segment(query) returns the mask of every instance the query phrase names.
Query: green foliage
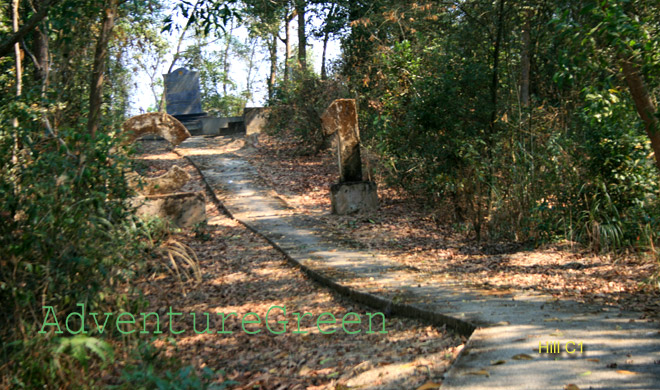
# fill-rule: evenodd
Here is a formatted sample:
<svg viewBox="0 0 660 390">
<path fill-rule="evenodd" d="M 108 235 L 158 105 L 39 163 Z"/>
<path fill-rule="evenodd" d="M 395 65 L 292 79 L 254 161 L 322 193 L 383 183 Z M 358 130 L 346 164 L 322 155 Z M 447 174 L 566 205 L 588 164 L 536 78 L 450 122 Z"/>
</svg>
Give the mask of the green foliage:
<svg viewBox="0 0 660 390">
<path fill-rule="evenodd" d="M 36 337 L 14 340 L 3 347 L 3 354 L 8 354 L 13 360 L 7 367 L 13 371 L 11 377 L 2 379 L 7 380 L 4 384 L 17 389 L 48 388 L 60 388 L 83 389 L 98 387 L 98 379 L 85 373 L 92 369 L 103 370 L 113 362 L 113 351 L 109 344 L 96 338 L 79 335 L 72 338 L 48 338 Z"/>
<path fill-rule="evenodd" d="M 222 371 L 215 372 L 207 367 L 203 369 L 200 376 L 195 372 L 192 366 L 181 367 L 173 358 L 167 358 L 160 355 L 160 351 L 149 344 L 141 344 L 135 351 L 137 355 L 133 360 L 137 363 L 126 366 L 122 371 L 121 379 L 122 383 L 111 388 L 122 389 L 142 389 L 147 390 L 151 389 L 168 390 L 194 390 L 198 389 L 209 390 L 220 390 L 237 383 L 233 381 L 223 381 L 219 383 L 212 383 L 218 376 L 223 375 Z"/>
<path fill-rule="evenodd" d="M 64 309 L 78 302 L 95 302 L 101 287 L 101 281 L 119 281 L 122 277 L 115 266 L 127 260 L 121 249 L 126 247 L 127 238 L 119 227 L 129 212 L 126 198 L 129 192 L 122 173 L 122 157 L 111 158 L 109 151 L 114 142 L 106 135 L 92 141 L 87 135 L 73 129 L 60 129 L 60 137 L 67 144 L 78 146 L 79 154 L 69 156 L 62 150 L 63 146 L 55 139 L 20 127 L 17 132 L 5 125 L 0 131 L 0 157 L 5 168 L 0 175 L 0 201 L 3 205 L 3 223 L 0 229 L 0 256 L 11 264 L 12 272 L 1 274 L 3 321 L 16 324 L 25 318 L 13 318 L 14 309 L 58 303 Z M 15 136 L 25 148 L 14 151 Z M 10 118 L 4 117 L 1 122 L 6 125 Z M 29 118 L 22 116 L 21 121 L 29 123 Z M 11 156 L 16 153 L 16 162 Z"/>
<path fill-rule="evenodd" d="M 500 16 L 494 4 L 466 1 L 456 8 L 420 3 L 403 13 L 394 2 L 380 0 L 367 8 L 351 7 L 352 32 L 344 41 L 344 76 L 350 80 L 349 86 L 361 99 L 360 125 L 364 142 L 376 145 L 386 163 L 388 180 L 426 198 L 443 213 L 451 212 L 458 223 L 468 222 L 478 238 L 483 231 L 492 239 L 567 239 L 583 241 L 597 251 L 632 246 L 648 246 L 658 239 L 658 171 L 653 165 L 651 149 L 625 85 L 620 78 L 612 77 L 620 53 L 639 60 L 650 88 L 655 88 L 657 40 L 651 32 L 657 24 L 657 10 L 645 2 L 634 5 L 630 2 L 585 6 L 568 2 L 553 4 L 541 1 L 509 6 L 505 11 L 499 66 L 495 74 L 495 41 Z M 519 86 L 522 46 L 521 28 L 526 22 L 532 27 L 532 97 L 530 107 L 520 105 Z"/>
<path fill-rule="evenodd" d="M 211 235 L 209 234 L 208 229 L 209 228 L 206 220 L 193 225 L 193 231 L 196 239 L 203 242 L 208 241 L 211 239 Z"/>
<path fill-rule="evenodd" d="M 133 342 L 114 332 L 102 334 L 103 339 L 81 335 L 59 338 L 49 334 L 38 334 L 44 319 L 43 306 L 54 306 L 60 322 L 82 302 L 87 307 L 107 308 L 111 311 L 124 307 L 138 313 L 138 303 L 128 283 L 135 273 L 175 266 L 177 275 L 183 278 L 190 273 L 198 277 L 199 271 L 186 247 L 169 240 L 171 228 L 163 220 L 141 221 L 134 218 L 127 198 L 131 193 L 123 176 L 129 162 L 116 140 L 103 133 L 92 139 L 83 131 L 72 129 L 60 129 L 57 139 L 40 132 L 41 116 L 19 101 L 9 104 L 10 109 L 0 111 L 0 161 L 5 168 L 0 174 L 0 200 L 3 223 L 0 227 L 0 256 L 3 262 L 0 271 L 0 336 L 3 342 L 0 352 L 0 365 L 8 369 L 0 378 L 0 383 L 19 388 L 54 387 L 79 388 L 97 388 L 103 372 L 113 361 L 113 350 L 108 342 L 122 337 L 123 347 L 130 350 Z M 178 384 L 180 371 L 158 373 L 161 382 L 170 380 Z M 26 125 L 17 128 L 7 125 L 14 116 Z M 188 388 L 203 388 L 191 378 Z"/>
<path fill-rule="evenodd" d="M 145 366 L 131 366 L 124 370 L 122 374 L 122 379 L 127 386 L 118 386 L 117 388 L 135 389 L 184 390 L 217 390 L 224 389 L 237 382 L 227 381 L 221 383 L 211 383 L 217 375 L 207 367 L 204 368 L 202 375 L 198 376 L 193 370 L 193 366 L 186 366 L 173 371 L 168 370 L 160 371 L 156 370 L 152 365 Z"/>
<path fill-rule="evenodd" d="M 657 203 L 658 190 L 657 171 L 649 158 L 652 153 L 649 141 L 639 126 L 629 126 L 636 120 L 629 104 L 620 104 L 618 94 L 613 88 L 603 93 L 586 93 L 586 106 L 580 118 L 582 127 L 591 129 L 583 138 L 584 142 L 577 148 L 587 156 L 582 163 L 587 177 L 592 178 L 581 188 L 576 206 L 580 211 L 577 222 L 579 230 L 578 237 L 598 248 L 608 249 L 635 244 L 642 233 L 643 228 L 653 217 Z M 655 239 L 655 237 L 646 237 L 646 241 Z"/>
<path fill-rule="evenodd" d="M 272 108 L 269 117 L 269 127 L 272 131 L 282 133 L 296 141 L 301 142 L 301 153 L 315 153 L 328 146 L 328 140 L 323 133 L 321 123 L 321 116 L 334 99 L 347 97 L 347 92 L 344 86 L 337 80 L 321 80 L 319 76 L 311 73 L 302 74 L 296 73 L 287 85 L 283 85 L 276 89 L 275 97 L 269 104 Z"/>
<path fill-rule="evenodd" d="M 108 343 L 97 338 L 85 336 L 81 334 L 70 338 L 54 338 L 57 346 L 54 350 L 55 360 L 56 365 L 60 366 L 60 362 L 59 358 L 62 354 L 67 353 L 83 365 L 83 367 L 87 367 L 88 361 L 90 359 L 89 352 L 100 359 L 105 363 L 111 363 L 114 359 L 114 351 Z"/>
<path fill-rule="evenodd" d="M 9 56 L 0 58 L 0 190 L 0 365 L 0 388 L 56 388 L 89 389 L 102 387 L 125 365 L 141 365 L 141 356 L 119 363 L 114 359 L 120 338 L 124 352 L 133 350 L 136 338 L 111 331 L 103 334 L 56 338 L 54 333 L 38 334 L 46 313 L 44 306 L 52 306 L 61 322 L 81 304 L 105 312 L 124 308 L 136 313 L 143 304 L 129 283 L 135 273 L 165 267 L 174 268 L 181 282 L 187 275 L 200 279 L 199 268 L 189 248 L 168 239 L 170 228 L 162 222 L 140 221 L 134 217 L 130 199 L 133 194 L 123 174 L 130 168 L 129 151 L 119 144 L 116 134 L 127 112 L 129 70 L 122 58 L 134 44 L 130 27 L 146 19 L 153 2 L 122 2 L 105 69 L 106 82 L 101 113 L 101 126 L 93 137 L 87 130 L 91 73 L 100 21 L 108 2 L 92 0 L 79 2 L 65 0 L 53 6 L 39 28 L 49 45 L 39 47 L 36 30 L 27 35 L 22 43 L 24 50 L 22 90 L 17 88 L 15 61 Z M 158 366 L 153 371 L 160 387 L 176 388 L 181 382 L 188 388 L 206 388 L 207 373 L 200 378 L 174 363 L 165 368 Z M 34 10 L 27 2 L 20 2 L 20 20 L 27 20 Z M 4 8 L 0 13 L 0 31 L 7 34 L 10 30 Z M 47 61 L 47 69 L 38 69 L 39 58 Z M 153 388 L 154 381 L 147 381 L 144 388 Z M 143 31 L 145 40 L 154 38 Z"/>
<path fill-rule="evenodd" d="M 185 18 L 190 26 L 193 26 L 197 35 L 207 36 L 212 32 L 217 32 L 224 31 L 226 24 L 233 18 L 240 20 L 241 16 L 240 12 L 234 7 L 237 2 L 236 0 L 226 0 L 222 1 L 216 0 L 201 0 L 193 3 L 185 1 L 175 4 L 171 14 L 164 18 L 162 32 L 168 32 L 181 29 L 174 21 L 177 16 Z"/>
<path fill-rule="evenodd" d="M 111 291 L 127 279 L 128 264 L 138 256 L 131 233 L 123 225 L 131 213 L 126 198 L 130 192 L 122 173 L 127 160 L 120 155 L 114 155 L 109 151 L 117 145 L 110 136 L 101 133 L 94 139 L 76 128 L 61 128 L 57 138 L 46 135 L 40 127 L 42 116 L 23 101 L 12 101 L 0 114 L 0 162 L 4 168 L 0 174 L 0 201 L 3 222 L 0 226 L 0 257 L 3 263 L 0 273 L 0 327 L 3 340 L 18 340 L 14 348 L 3 349 L 2 359 L 17 364 L 23 361 L 21 356 L 32 356 L 40 341 L 20 343 L 26 337 L 32 338 L 43 318 L 42 306 L 55 306 L 60 313 L 68 313 L 79 303 L 101 306 L 107 303 Z M 54 383 L 56 373 L 65 367 L 81 366 L 70 370 L 82 370 L 86 364 L 86 350 L 107 357 L 105 342 L 90 338 L 43 340 L 55 346 L 36 360 L 34 366 L 13 366 L 14 379 L 27 387 Z M 23 125 L 17 128 L 9 125 L 14 117 Z M 41 367 L 39 362 L 49 362 Z"/>
<path fill-rule="evenodd" d="M 213 113 L 219 116 L 241 116 L 248 100 L 244 96 L 230 95 L 221 95 L 216 93 L 205 98 L 205 105 L 209 107 L 208 112 Z"/>
</svg>

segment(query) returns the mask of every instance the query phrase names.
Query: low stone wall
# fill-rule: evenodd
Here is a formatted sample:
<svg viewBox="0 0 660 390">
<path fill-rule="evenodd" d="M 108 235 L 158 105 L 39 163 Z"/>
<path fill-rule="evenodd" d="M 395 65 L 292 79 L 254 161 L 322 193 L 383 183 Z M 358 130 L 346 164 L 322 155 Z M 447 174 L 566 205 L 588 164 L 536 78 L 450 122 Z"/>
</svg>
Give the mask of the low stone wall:
<svg viewBox="0 0 660 390">
<path fill-rule="evenodd" d="M 244 131 L 244 120 L 242 116 L 237 116 L 235 117 L 205 117 L 200 119 L 202 132 L 203 135 L 219 135 L 227 133 L 235 133 Z"/>
</svg>

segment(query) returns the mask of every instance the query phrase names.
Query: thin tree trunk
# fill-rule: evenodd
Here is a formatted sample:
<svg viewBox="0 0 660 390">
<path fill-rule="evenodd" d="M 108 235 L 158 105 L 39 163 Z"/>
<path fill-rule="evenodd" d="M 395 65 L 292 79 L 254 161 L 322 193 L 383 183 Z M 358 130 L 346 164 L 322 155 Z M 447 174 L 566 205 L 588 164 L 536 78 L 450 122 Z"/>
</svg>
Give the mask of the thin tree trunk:
<svg viewBox="0 0 660 390">
<path fill-rule="evenodd" d="M 19 97 L 22 95 L 22 55 L 19 42 L 14 43 L 15 62 L 16 72 L 16 96 Z M 19 4 L 20 0 L 12 0 L 12 16 L 13 32 L 16 33 L 19 31 Z M 18 119 L 15 118 L 15 127 L 18 127 Z"/>
<path fill-rule="evenodd" d="M 14 45 L 16 74 L 16 96 L 19 97 L 22 95 L 22 62 L 20 45 L 17 41 Z M 16 33 L 19 29 L 19 0 L 12 0 L 12 16 L 13 32 Z M 16 130 L 13 134 L 12 161 L 15 165 L 18 161 L 19 137 Z M 18 130 L 19 126 L 19 122 L 17 116 L 11 121 L 14 129 Z"/>
<path fill-rule="evenodd" d="M 533 13 L 531 10 L 527 10 L 526 14 L 526 18 L 523 29 L 522 34 L 521 68 L 521 85 L 520 92 L 521 104 L 524 108 L 529 106 L 529 94 L 530 74 L 531 60 L 530 62 L 531 44 L 530 30 L 531 28 L 531 20 Z"/>
<path fill-rule="evenodd" d="M 481 241 L 481 229 L 485 218 L 491 214 L 494 195 L 494 187 L 493 183 L 495 176 L 493 165 L 493 146 L 496 129 L 499 79 L 499 63 L 502 38 L 504 26 L 504 4 L 505 0 L 499 0 L 497 29 L 496 38 L 493 51 L 493 67 L 492 80 L 490 89 L 491 95 L 491 112 L 487 142 L 486 158 L 487 158 L 489 173 L 487 179 L 487 187 L 483 190 L 488 192 L 484 211 L 481 199 L 483 196 L 481 190 L 482 188 L 480 180 L 476 180 L 475 202 L 476 212 L 476 218 L 474 225 L 477 240 Z"/>
<path fill-rule="evenodd" d="M 42 81 L 48 78 L 49 66 L 49 52 L 48 37 L 46 32 L 41 30 L 43 29 L 38 26 L 35 30 L 34 44 L 34 48 L 36 61 L 37 72 L 36 74 L 38 81 Z"/>
<path fill-rule="evenodd" d="M 327 46 L 329 39 L 329 31 L 326 31 L 324 36 L 323 45 L 322 55 L 321 72 L 321 79 L 323 80 L 327 80 L 326 59 Z"/>
<path fill-rule="evenodd" d="M 252 75 L 254 68 L 254 57 L 256 52 L 257 40 L 253 39 L 251 43 L 250 56 L 249 54 L 246 82 L 247 101 L 250 101 L 252 98 Z M 250 39 L 248 39 L 246 43 L 250 45 Z"/>
<path fill-rule="evenodd" d="M 286 86 L 288 83 L 289 75 L 290 71 L 289 66 L 289 60 L 291 56 L 291 49 L 290 26 L 290 21 L 289 16 L 285 16 L 285 58 L 284 67 L 283 84 Z"/>
<path fill-rule="evenodd" d="M 333 3 L 326 17 L 326 24 L 324 33 L 323 46 L 322 56 L 321 71 L 321 79 L 326 81 L 327 77 L 326 60 L 327 49 L 327 45 L 329 40 L 330 34 L 330 30 L 328 27 L 328 22 L 334 17 L 337 4 Z"/>
<path fill-rule="evenodd" d="M 234 28 L 233 19 L 231 20 L 229 32 L 225 31 L 225 46 L 223 56 L 223 74 L 224 72 L 223 79 L 223 93 L 226 97 L 228 93 L 229 69 L 230 66 L 229 61 L 229 51 L 230 49 L 232 36 Z"/>
<path fill-rule="evenodd" d="M 272 100 L 274 96 L 274 88 L 276 79 L 277 69 L 277 33 L 272 33 L 272 39 L 270 47 L 270 76 L 268 80 L 268 96 L 269 100 Z"/>
<path fill-rule="evenodd" d="M 99 127 L 101 108 L 103 97 L 103 87 L 106 61 L 108 56 L 108 47 L 114 26 L 117 9 L 117 0 L 107 0 L 103 15 L 103 19 L 100 32 L 95 51 L 90 91 L 89 106 L 89 114 L 87 127 L 91 136 L 94 137 Z"/>
<path fill-rule="evenodd" d="M 305 27 L 305 7 L 306 5 L 304 0 L 296 0 L 295 4 L 298 17 L 298 59 L 300 67 L 304 75 L 307 69 L 306 54 L 306 47 L 307 43 Z"/>
<path fill-rule="evenodd" d="M 654 152 L 656 166 L 660 169 L 660 126 L 655 107 L 638 67 L 627 59 L 622 61 L 623 74 L 638 113 L 644 123 L 647 134 L 651 142 L 651 146 Z"/>
<path fill-rule="evenodd" d="M 500 0 L 499 3 L 498 22 L 496 39 L 493 54 L 493 69 L 491 87 L 491 116 L 490 125 L 491 133 L 494 133 L 495 129 L 495 123 L 497 119 L 498 86 L 499 80 L 499 62 L 500 52 L 503 30 L 503 14 L 504 0 Z"/>
<path fill-rule="evenodd" d="M 45 25 L 37 25 L 33 39 L 34 62 L 37 69 L 35 76 L 36 81 L 42 83 L 43 81 L 48 79 L 49 65 L 49 48 L 47 31 Z M 42 0 L 35 2 L 36 12 L 45 6 L 46 1 Z"/>
</svg>

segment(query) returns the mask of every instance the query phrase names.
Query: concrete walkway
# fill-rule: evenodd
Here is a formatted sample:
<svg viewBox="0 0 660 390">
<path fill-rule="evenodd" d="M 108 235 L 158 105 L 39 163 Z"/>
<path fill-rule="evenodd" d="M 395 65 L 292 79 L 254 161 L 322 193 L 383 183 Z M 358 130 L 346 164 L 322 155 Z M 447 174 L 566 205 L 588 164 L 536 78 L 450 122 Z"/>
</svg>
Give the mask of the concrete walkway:
<svg viewBox="0 0 660 390">
<path fill-rule="evenodd" d="M 468 342 L 450 371 L 444 377 L 442 389 L 660 389 L 660 324 L 640 319 L 640 313 L 625 312 L 611 307 L 591 306 L 567 300 L 557 301 L 548 296 L 534 292 L 517 292 L 501 295 L 464 287 L 458 280 L 430 281 L 424 274 L 393 262 L 378 253 L 354 248 L 339 238 L 328 235 L 312 217 L 297 213 L 264 184 L 252 166 L 237 154 L 223 154 L 219 144 L 227 139 L 191 137 L 175 150 L 190 160 L 200 171 L 213 193 L 233 217 L 264 237 L 313 278 L 356 301 L 372 306 L 390 315 L 402 315 L 450 327 L 469 338 Z M 546 353 L 557 348 L 562 353 Z"/>
</svg>

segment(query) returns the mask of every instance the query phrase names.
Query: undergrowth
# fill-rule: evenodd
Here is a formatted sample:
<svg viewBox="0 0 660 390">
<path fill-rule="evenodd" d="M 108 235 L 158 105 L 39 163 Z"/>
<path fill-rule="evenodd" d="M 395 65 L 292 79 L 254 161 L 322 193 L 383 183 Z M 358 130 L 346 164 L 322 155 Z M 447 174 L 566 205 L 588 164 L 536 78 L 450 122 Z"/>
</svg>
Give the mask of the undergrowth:
<svg viewBox="0 0 660 390">
<path fill-rule="evenodd" d="M 60 322 L 78 330 L 75 316 L 68 320 L 69 314 L 77 312 L 80 304 L 99 312 L 138 312 L 146 306 L 132 283 L 137 276 L 167 273 L 184 293 L 201 279 L 199 264 L 193 251 L 173 238 L 174 227 L 159 219 L 144 221 L 136 218 L 129 199 L 133 194 L 126 182 L 125 173 L 131 166 L 126 151 L 121 148 L 111 134 L 101 134 L 91 137 L 79 128 L 60 128 L 57 135 L 43 132 L 39 113 L 24 105 L 15 104 L 0 112 L 0 208 L 0 337 L 0 387 L 21 389 L 48 388 L 92 389 L 112 385 L 122 389 L 150 388 L 192 389 L 209 388 L 218 375 L 207 371 L 199 373 L 175 360 L 164 364 L 154 348 L 136 336 L 127 336 L 114 329 L 101 333 L 73 334 L 55 332 L 54 326 L 44 326 L 51 306 Z M 10 124 L 14 118 L 26 126 L 16 128 Z"/>
</svg>

